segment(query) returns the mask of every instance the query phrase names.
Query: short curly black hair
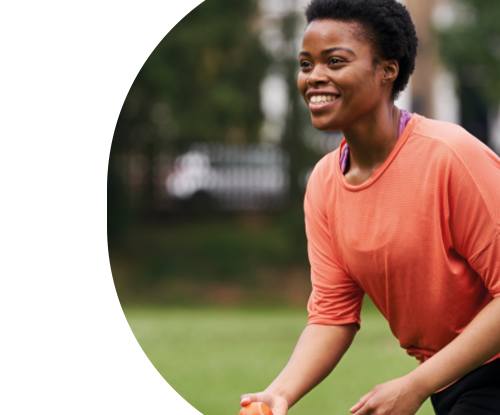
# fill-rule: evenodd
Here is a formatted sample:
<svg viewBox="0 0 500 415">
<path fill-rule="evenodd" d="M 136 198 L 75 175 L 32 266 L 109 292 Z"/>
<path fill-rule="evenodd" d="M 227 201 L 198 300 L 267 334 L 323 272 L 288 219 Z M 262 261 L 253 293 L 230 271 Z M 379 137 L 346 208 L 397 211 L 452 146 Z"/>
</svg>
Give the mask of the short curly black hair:
<svg viewBox="0 0 500 415">
<path fill-rule="evenodd" d="M 410 76 L 414 71 L 418 45 L 418 40 L 413 22 L 409 13 L 405 6 L 395 0 L 312 0 L 307 7 L 305 12 L 308 24 L 315 20 L 330 19 L 346 22 L 355 22 L 361 25 L 365 37 L 372 45 L 374 52 L 375 58 L 380 57 L 384 59 L 396 59 L 399 64 L 399 74 L 393 85 L 393 96 L 395 100 L 408 84 Z"/>
</svg>

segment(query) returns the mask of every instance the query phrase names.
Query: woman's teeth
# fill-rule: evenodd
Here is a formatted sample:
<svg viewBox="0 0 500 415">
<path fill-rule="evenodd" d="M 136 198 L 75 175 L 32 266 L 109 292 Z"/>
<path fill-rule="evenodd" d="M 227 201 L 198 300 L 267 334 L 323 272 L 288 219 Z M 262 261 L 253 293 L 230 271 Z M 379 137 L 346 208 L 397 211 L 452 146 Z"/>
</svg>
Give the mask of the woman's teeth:
<svg viewBox="0 0 500 415">
<path fill-rule="evenodd" d="M 325 95 L 321 96 L 312 96 L 309 100 L 313 103 L 324 103 L 332 101 L 336 98 L 335 97 L 330 95 Z"/>
</svg>

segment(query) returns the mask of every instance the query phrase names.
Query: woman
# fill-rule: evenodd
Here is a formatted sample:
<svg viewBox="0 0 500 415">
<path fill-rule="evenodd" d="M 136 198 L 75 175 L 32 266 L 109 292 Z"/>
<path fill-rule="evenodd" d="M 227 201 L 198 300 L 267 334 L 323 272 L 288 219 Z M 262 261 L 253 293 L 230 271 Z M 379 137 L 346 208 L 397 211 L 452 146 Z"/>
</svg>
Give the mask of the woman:
<svg viewBox="0 0 500 415">
<path fill-rule="evenodd" d="M 422 364 L 405 376 L 377 386 L 349 410 L 356 415 L 376 414 L 413 415 L 430 395 L 437 414 L 500 414 L 500 300 L 500 161 L 495 154 L 460 127 L 407 113 L 394 107 L 394 99 L 405 87 L 414 68 L 417 44 L 414 26 L 406 9 L 394 0 L 313 0 L 306 10 L 308 24 L 303 39 L 298 87 L 310 111 L 313 124 L 318 130 L 341 130 L 346 138 L 340 148 L 324 157 L 316 166 L 309 180 L 305 201 L 306 228 L 313 290 L 308 304 L 309 320 L 285 369 L 264 392 L 241 396 L 242 406 L 254 401 L 266 402 L 276 415 L 285 415 L 288 409 L 332 371 L 350 345 L 360 324 L 360 311 L 364 294 L 368 295 L 387 319 L 392 331 L 409 354 Z"/>
</svg>

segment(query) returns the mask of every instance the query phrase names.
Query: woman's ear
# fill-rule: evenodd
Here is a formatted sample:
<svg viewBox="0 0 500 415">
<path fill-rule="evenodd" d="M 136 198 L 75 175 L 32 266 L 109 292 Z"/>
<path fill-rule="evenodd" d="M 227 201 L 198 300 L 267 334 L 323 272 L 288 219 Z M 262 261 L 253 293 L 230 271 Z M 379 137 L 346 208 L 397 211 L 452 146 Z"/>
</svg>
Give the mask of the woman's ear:
<svg viewBox="0 0 500 415">
<path fill-rule="evenodd" d="M 395 60 L 390 60 L 385 62 L 383 66 L 384 68 L 384 74 L 383 83 L 392 83 L 397 79 L 399 72 L 399 65 L 397 61 Z"/>
</svg>

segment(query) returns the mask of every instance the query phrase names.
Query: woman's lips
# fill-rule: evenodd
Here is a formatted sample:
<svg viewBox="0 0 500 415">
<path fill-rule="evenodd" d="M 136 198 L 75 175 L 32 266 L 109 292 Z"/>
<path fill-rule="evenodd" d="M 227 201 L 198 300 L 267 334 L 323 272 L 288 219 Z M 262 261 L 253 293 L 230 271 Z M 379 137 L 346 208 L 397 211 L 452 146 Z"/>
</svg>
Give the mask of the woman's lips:
<svg viewBox="0 0 500 415">
<path fill-rule="evenodd" d="M 339 98 L 338 96 L 333 96 L 331 101 L 327 101 L 313 102 L 309 99 L 309 101 L 308 105 L 311 112 L 317 112 L 322 111 L 334 105 Z"/>
</svg>

